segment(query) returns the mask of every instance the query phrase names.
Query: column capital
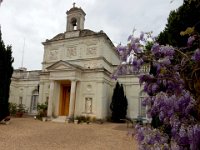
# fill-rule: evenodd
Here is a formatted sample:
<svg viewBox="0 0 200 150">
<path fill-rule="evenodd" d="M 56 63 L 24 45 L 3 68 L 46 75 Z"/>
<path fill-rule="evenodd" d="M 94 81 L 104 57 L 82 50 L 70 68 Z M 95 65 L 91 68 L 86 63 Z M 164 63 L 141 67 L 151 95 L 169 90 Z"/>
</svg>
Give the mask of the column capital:
<svg viewBox="0 0 200 150">
<path fill-rule="evenodd" d="M 75 79 L 72 79 L 71 82 L 77 82 L 79 80 Z"/>
</svg>

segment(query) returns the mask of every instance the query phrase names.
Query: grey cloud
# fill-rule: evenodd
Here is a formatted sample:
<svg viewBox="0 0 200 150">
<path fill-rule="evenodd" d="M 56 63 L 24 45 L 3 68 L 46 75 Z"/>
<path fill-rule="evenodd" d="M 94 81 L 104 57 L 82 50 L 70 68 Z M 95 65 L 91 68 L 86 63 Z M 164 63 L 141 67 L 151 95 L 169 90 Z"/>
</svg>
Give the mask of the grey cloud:
<svg viewBox="0 0 200 150">
<path fill-rule="evenodd" d="M 0 21 L 2 28 L 3 37 L 5 42 L 13 45 L 13 54 L 15 58 L 14 68 L 20 67 L 22 54 L 23 40 L 25 37 L 26 41 L 24 60 L 24 66 L 30 69 L 41 69 L 41 64 L 43 56 L 43 45 L 40 43 L 48 39 L 54 37 L 57 33 L 65 32 L 66 24 L 66 11 L 70 9 L 74 0 L 27 0 L 18 0 L 14 1 L 8 0 L 3 2 L 0 8 Z M 86 28 L 96 31 L 104 30 L 113 42 L 118 43 L 120 42 L 125 43 L 129 34 L 131 34 L 134 25 L 138 31 L 148 31 L 153 30 L 156 35 L 162 30 L 163 30 L 166 23 L 169 12 L 182 4 L 182 0 L 176 0 L 171 5 L 170 0 L 147 0 L 129 0 L 123 1 L 109 0 L 76 0 L 76 6 L 81 7 L 86 13 L 85 29 Z"/>
</svg>

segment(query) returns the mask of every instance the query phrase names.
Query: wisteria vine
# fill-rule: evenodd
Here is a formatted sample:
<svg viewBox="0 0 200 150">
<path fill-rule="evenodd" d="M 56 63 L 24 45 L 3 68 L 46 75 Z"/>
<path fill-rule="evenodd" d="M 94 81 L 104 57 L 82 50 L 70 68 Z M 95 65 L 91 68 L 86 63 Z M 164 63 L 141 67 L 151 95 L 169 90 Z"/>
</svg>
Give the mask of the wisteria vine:
<svg viewBox="0 0 200 150">
<path fill-rule="evenodd" d="M 150 32 L 146 33 L 142 32 L 139 38 L 130 35 L 128 38 L 128 43 L 126 46 L 118 45 L 116 50 L 119 52 L 121 60 L 121 64 L 113 75 L 113 78 L 123 74 L 139 72 L 143 65 L 150 65 L 150 72 L 147 74 L 143 74 L 139 76 L 139 83 L 144 86 L 144 91 L 149 95 L 143 100 L 142 104 L 148 108 L 147 113 L 148 117 L 152 118 L 151 125 L 144 125 L 146 126 L 138 125 L 136 127 L 136 132 L 135 136 L 139 143 L 141 150 L 183 150 L 187 149 L 196 150 L 200 149 L 200 126 L 199 122 L 200 118 L 200 47 L 199 37 L 196 33 L 189 37 L 187 47 L 181 48 L 178 49 L 168 45 L 159 45 L 152 36 Z"/>
</svg>

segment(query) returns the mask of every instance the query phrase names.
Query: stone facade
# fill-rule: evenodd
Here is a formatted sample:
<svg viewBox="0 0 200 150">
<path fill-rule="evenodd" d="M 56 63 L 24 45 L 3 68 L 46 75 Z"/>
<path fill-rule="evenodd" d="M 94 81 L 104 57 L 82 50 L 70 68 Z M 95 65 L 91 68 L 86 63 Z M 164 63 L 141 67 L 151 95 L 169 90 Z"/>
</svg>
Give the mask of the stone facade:
<svg viewBox="0 0 200 150">
<path fill-rule="evenodd" d="M 93 116 L 97 118 L 105 118 L 111 114 L 109 107 L 111 102 L 113 91 L 116 81 L 111 79 L 111 75 L 120 62 L 118 53 L 116 52 L 115 47 L 107 35 L 103 31 L 95 32 L 84 28 L 85 12 L 80 8 L 74 7 L 67 11 L 67 19 L 66 32 L 61 33 L 50 39 L 43 42 L 44 48 L 44 52 L 42 66 L 42 70 L 38 71 L 28 71 L 21 69 L 15 70 L 13 76 L 11 85 L 10 102 L 21 103 L 25 104 L 29 109 L 29 114 L 36 114 L 35 105 L 38 103 L 43 103 L 48 101 L 48 116 L 52 117 L 65 116 L 72 117 L 80 115 L 84 115 Z M 134 118 L 142 114 L 142 109 L 140 105 L 141 92 L 141 88 L 139 85 L 137 75 L 128 75 L 126 76 L 119 77 L 118 81 L 124 85 L 124 90 L 128 100 L 128 108 L 127 117 Z"/>
<path fill-rule="evenodd" d="M 33 114 L 37 113 L 37 105 L 39 93 L 39 86 L 40 70 L 30 71 L 26 71 L 26 69 L 25 68 L 15 69 L 12 77 L 12 81 L 10 87 L 10 96 L 9 101 L 18 104 L 25 104 L 28 109 L 29 114 Z"/>
</svg>

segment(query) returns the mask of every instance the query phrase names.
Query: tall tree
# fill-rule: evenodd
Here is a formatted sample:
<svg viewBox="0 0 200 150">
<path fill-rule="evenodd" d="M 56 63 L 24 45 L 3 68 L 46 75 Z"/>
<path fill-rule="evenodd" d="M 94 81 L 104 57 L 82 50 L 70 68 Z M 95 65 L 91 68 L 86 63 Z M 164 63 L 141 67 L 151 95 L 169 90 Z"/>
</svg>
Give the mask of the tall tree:
<svg viewBox="0 0 200 150">
<path fill-rule="evenodd" d="M 199 34 L 200 32 L 200 0 L 184 0 L 184 1 L 183 5 L 178 8 L 177 10 L 171 11 L 169 17 L 168 16 L 168 21 L 164 30 L 159 34 L 158 38 L 158 42 L 163 45 L 169 44 L 170 45 L 177 47 L 185 47 L 187 43 L 188 35 L 180 35 L 181 30 L 182 31 L 184 31 L 189 27 L 195 27 L 195 32 L 196 30 Z"/>
<path fill-rule="evenodd" d="M 3 41 L 2 39 L 1 28 L 0 31 L 0 121 L 4 119 L 5 117 L 9 116 L 8 102 L 9 98 L 9 92 L 11 80 L 12 75 L 13 71 L 13 69 L 12 64 L 14 60 L 12 56 L 12 49 L 11 45 L 5 46 Z"/>
<path fill-rule="evenodd" d="M 123 85 L 121 83 L 120 88 L 120 93 L 121 107 L 119 111 L 120 111 L 120 117 L 121 119 L 125 119 L 127 114 L 127 110 L 128 102 L 126 97 L 124 93 Z"/>
<path fill-rule="evenodd" d="M 115 87 L 114 90 L 112 98 L 112 101 L 110 105 L 110 108 L 112 112 L 111 120 L 114 122 L 124 122 L 121 120 L 119 119 L 124 119 L 126 118 L 127 110 L 127 106 L 128 104 L 126 96 L 125 97 L 123 87 L 122 83 L 121 85 L 117 82 Z"/>
</svg>

